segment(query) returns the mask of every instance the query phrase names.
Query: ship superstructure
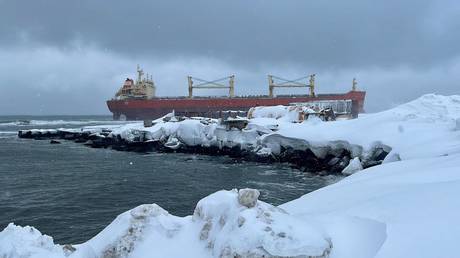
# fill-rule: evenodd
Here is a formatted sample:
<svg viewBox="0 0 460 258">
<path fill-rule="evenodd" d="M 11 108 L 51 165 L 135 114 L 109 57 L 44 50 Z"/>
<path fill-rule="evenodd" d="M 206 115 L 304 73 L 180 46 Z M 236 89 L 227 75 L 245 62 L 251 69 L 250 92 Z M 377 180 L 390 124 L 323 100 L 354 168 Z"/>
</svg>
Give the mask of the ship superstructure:
<svg viewBox="0 0 460 258">
<path fill-rule="evenodd" d="M 154 98 L 156 93 L 156 89 L 155 85 L 153 81 L 153 76 L 147 74 L 144 78 L 144 72 L 138 65 L 137 69 L 138 77 L 135 83 L 133 79 L 127 78 L 123 85 L 116 94 L 115 97 L 116 100 L 135 99 L 150 99 Z"/>
<path fill-rule="evenodd" d="M 194 77 L 188 76 L 188 87 L 189 95 L 180 97 L 159 97 L 155 95 L 156 88 L 152 76 L 143 77 L 144 71 L 138 67 L 138 77 L 136 82 L 128 78 L 112 100 L 107 101 L 108 108 L 113 114 L 114 119 L 142 120 L 149 119 L 155 119 L 174 111 L 176 115 L 215 117 L 222 117 L 222 113 L 234 112 L 238 114 L 246 112 L 252 107 L 261 106 L 290 105 L 297 105 L 328 106 L 342 113 L 347 113 L 351 117 L 357 117 L 358 113 L 364 112 L 364 101 L 366 92 L 357 90 L 357 81 L 353 79 L 351 91 L 343 94 L 315 94 L 315 73 L 295 80 L 288 80 L 272 75 L 268 75 L 269 94 L 254 96 L 235 96 L 234 91 L 235 76 L 233 75 L 218 80 L 208 81 Z M 228 89 L 230 96 L 214 97 L 193 96 L 193 89 Z M 275 95 L 274 88 L 292 88 L 308 88 L 308 94 L 286 95 Z"/>
</svg>

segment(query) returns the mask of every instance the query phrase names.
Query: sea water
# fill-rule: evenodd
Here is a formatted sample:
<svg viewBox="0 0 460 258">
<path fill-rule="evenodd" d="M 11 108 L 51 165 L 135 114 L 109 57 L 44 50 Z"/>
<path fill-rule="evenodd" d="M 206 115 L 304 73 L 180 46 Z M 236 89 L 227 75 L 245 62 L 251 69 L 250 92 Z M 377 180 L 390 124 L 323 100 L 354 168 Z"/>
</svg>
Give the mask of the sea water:
<svg viewBox="0 0 460 258">
<path fill-rule="evenodd" d="M 110 149 L 94 149 L 69 141 L 61 141 L 63 144 L 50 144 L 48 140 L 18 139 L 17 130 L 35 128 L 78 128 L 84 126 L 111 125 L 127 122 L 112 121 L 109 116 L 10 117 L 0 117 L 0 231 L 10 222 L 25 226 L 30 225 L 53 237 L 57 244 L 78 243 L 88 240 L 102 230 L 118 215 L 141 204 L 148 203 L 156 203 L 174 215 L 181 216 L 191 215 L 198 200 L 218 190 L 251 187 L 261 191 L 260 199 L 276 206 L 341 179 L 335 176 L 321 177 L 296 170 L 282 164 L 268 165 L 249 162 L 242 162 L 226 157 L 171 153 L 136 153 L 115 151 Z"/>
</svg>

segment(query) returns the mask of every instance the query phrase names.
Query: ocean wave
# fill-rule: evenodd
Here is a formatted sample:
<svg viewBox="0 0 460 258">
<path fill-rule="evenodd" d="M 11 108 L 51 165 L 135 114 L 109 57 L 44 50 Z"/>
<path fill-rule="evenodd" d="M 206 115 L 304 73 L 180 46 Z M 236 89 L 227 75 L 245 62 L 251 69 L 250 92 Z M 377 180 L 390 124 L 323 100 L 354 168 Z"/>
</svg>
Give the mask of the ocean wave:
<svg viewBox="0 0 460 258">
<path fill-rule="evenodd" d="M 17 136 L 17 132 L 15 131 L 0 131 L 0 139 L 8 139 L 13 138 Z"/>
<path fill-rule="evenodd" d="M 3 135 L 1 134 L 6 135 L 12 134 L 16 135 L 18 133 L 15 131 L 0 131 L 0 135 Z"/>
<path fill-rule="evenodd" d="M 13 121 L 9 120 L 11 121 L 0 121 L 0 126 L 42 126 L 65 125 L 87 125 L 108 124 L 124 124 L 128 122 L 126 121 L 122 121 L 100 120 L 17 120 Z"/>
</svg>

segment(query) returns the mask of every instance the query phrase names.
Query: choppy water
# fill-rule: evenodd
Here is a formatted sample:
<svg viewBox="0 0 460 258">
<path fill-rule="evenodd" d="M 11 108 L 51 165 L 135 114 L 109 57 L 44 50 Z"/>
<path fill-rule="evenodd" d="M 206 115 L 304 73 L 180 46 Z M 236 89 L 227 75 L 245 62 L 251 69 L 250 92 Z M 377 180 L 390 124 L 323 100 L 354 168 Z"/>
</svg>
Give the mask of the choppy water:
<svg viewBox="0 0 460 258">
<path fill-rule="evenodd" d="M 79 243 L 87 240 L 103 229 L 119 214 L 138 205 L 145 203 L 156 203 L 175 215 L 183 216 L 191 214 L 198 200 L 218 190 L 249 187 L 260 189 L 261 199 L 275 205 L 291 200 L 338 180 L 337 176 L 321 177 L 304 173 L 282 165 L 264 165 L 253 163 L 240 163 L 226 157 L 212 157 L 200 155 L 178 154 L 160 154 L 156 153 L 144 154 L 114 151 L 109 149 L 92 149 L 76 143 L 65 141 L 58 145 L 52 145 L 45 141 L 18 139 L 15 134 L 18 129 L 35 128 L 56 128 L 63 127 L 72 128 L 90 125 L 115 124 L 120 122 L 110 121 L 110 117 L 0 117 L 0 231 L 10 222 L 22 225 L 33 225 L 43 233 L 53 236 L 57 243 Z"/>
</svg>

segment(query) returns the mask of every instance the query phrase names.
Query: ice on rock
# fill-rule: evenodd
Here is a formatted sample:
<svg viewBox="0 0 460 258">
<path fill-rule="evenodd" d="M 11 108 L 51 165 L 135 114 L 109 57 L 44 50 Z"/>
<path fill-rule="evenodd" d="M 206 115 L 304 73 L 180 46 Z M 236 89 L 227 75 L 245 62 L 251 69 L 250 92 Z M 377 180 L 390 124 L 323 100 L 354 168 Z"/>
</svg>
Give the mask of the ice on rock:
<svg viewBox="0 0 460 258">
<path fill-rule="evenodd" d="M 166 147 L 174 150 L 178 149 L 183 145 L 182 142 L 175 137 L 171 135 L 168 139 L 166 143 L 163 145 Z"/>
<path fill-rule="evenodd" d="M 270 153 L 274 153 L 276 155 L 280 154 L 282 148 L 291 148 L 294 150 L 303 150 L 301 151 L 310 150 L 315 156 L 315 157 L 323 159 L 329 154 L 336 156 L 340 156 L 340 154 L 345 150 L 349 152 L 352 157 L 359 157 L 363 154 L 363 149 L 360 145 L 350 144 L 349 142 L 341 140 L 325 141 L 326 142 L 309 141 L 297 138 L 288 137 L 277 133 L 273 133 L 275 134 L 270 134 L 261 136 L 259 143 L 262 146 L 271 150 Z"/>
<path fill-rule="evenodd" d="M 274 131 L 267 126 L 264 126 L 253 123 L 249 123 L 246 127 L 246 129 L 251 130 L 256 130 L 259 135 L 269 134 L 273 132 Z"/>
<path fill-rule="evenodd" d="M 315 257 L 327 257 L 331 249 L 331 241 L 326 237 L 321 229 L 291 216 L 281 209 L 257 200 L 259 192 L 253 189 L 243 189 L 239 191 L 219 191 L 203 199 L 198 203 L 193 216 L 194 222 L 202 225 L 199 238 L 206 243 L 207 248 L 211 249 L 213 257 Z"/>
<path fill-rule="evenodd" d="M 188 146 L 195 146 L 205 144 L 203 143 L 207 141 L 206 133 L 206 128 L 210 127 L 201 123 L 197 120 L 185 120 L 178 124 L 180 125 L 178 126 L 176 133 L 177 137 L 180 141 L 181 142 Z"/>
<path fill-rule="evenodd" d="M 263 135 L 260 139 L 260 144 L 265 147 L 271 149 L 271 153 L 277 155 L 281 153 L 281 147 L 285 147 L 288 146 L 294 149 L 299 150 L 305 150 L 309 148 L 310 146 L 307 141 L 299 139 L 287 137 L 276 133 L 275 134 Z"/>
<path fill-rule="evenodd" d="M 363 169 L 363 167 L 359 158 L 360 157 L 355 157 L 355 158 L 351 160 L 347 167 L 344 168 L 342 172 L 342 174 L 349 175 L 353 174 Z"/>
<path fill-rule="evenodd" d="M 238 198 L 239 204 L 240 204 L 249 208 L 250 208 L 254 207 L 257 202 L 257 201 L 260 194 L 259 190 L 246 188 L 244 189 L 240 189 L 238 192 Z"/>
<path fill-rule="evenodd" d="M 380 141 L 376 141 L 371 143 L 369 148 L 364 151 L 362 155 L 361 160 L 363 167 L 368 167 L 381 164 L 391 151 L 392 149 L 393 148 L 385 144 Z"/>
<path fill-rule="evenodd" d="M 214 130 L 215 139 L 219 144 L 220 142 L 220 146 L 232 147 L 239 146 L 243 148 L 247 146 L 256 145 L 259 134 L 256 129 L 244 130 L 227 130 L 223 128 L 219 127 Z"/>
<path fill-rule="evenodd" d="M 171 237 L 180 229 L 181 225 L 176 221 L 177 217 L 172 216 L 166 211 L 156 204 L 144 204 L 122 214 L 101 232 L 93 238 L 78 247 L 71 257 L 89 257 L 89 253 L 94 255 L 90 257 L 116 258 L 129 257 L 142 257 L 135 254 L 139 246 L 142 246 L 144 240 L 149 239 L 149 232 L 154 229 L 156 235 L 162 235 L 165 237 Z"/>
<path fill-rule="evenodd" d="M 15 225 L 11 222 L 4 230 L 0 232 L 0 257 L 10 258 L 29 258 L 45 258 L 64 257 L 65 254 L 63 248 L 59 245 L 54 244 L 53 239 L 49 236 L 41 234 L 38 230 L 32 227 L 28 226 L 23 227 Z"/>
<path fill-rule="evenodd" d="M 392 151 L 385 157 L 385 158 L 382 163 L 382 164 L 394 162 L 399 161 L 401 161 L 401 157 L 400 157 L 399 153 Z"/>
<path fill-rule="evenodd" d="M 272 150 L 271 148 L 263 147 L 259 149 L 258 149 L 256 153 L 258 156 L 263 157 L 267 157 L 271 155 L 272 154 Z"/>
<path fill-rule="evenodd" d="M 143 204 L 131 210 L 130 213 L 133 218 L 139 220 L 143 220 L 149 217 L 156 217 L 161 216 L 159 215 L 166 216 L 170 214 L 165 210 L 156 204 Z"/>
</svg>

